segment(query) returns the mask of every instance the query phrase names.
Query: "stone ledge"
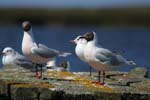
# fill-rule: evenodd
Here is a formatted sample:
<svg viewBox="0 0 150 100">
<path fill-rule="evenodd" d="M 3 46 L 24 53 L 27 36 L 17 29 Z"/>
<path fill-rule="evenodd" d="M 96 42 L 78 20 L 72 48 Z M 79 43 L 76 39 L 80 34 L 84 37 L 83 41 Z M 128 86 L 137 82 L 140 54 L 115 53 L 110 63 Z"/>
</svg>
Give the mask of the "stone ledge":
<svg viewBox="0 0 150 100">
<path fill-rule="evenodd" d="M 106 85 L 101 85 L 92 83 L 95 79 L 95 74 L 94 72 L 92 77 L 88 77 L 88 73 L 84 72 L 73 73 L 69 72 L 44 72 L 44 74 L 43 79 L 37 79 L 33 77 L 30 77 L 35 73 L 29 72 L 23 73 L 19 72 L 19 71 L 14 73 L 11 69 L 9 73 L 5 73 L 5 69 L 1 70 L 0 71 L 0 100 L 150 100 L 150 79 L 146 78 L 145 79 L 146 70 L 142 68 L 137 68 L 130 71 L 132 72 L 127 73 L 115 71 L 111 71 L 106 73 L 107 74 L 105 75 L 110 77 L 106 77 Z M 139 78 L 136 74 L 136 73 L 141 76 Z M 7 68 L 7 72 L 9 71 Z"/>
</svg>

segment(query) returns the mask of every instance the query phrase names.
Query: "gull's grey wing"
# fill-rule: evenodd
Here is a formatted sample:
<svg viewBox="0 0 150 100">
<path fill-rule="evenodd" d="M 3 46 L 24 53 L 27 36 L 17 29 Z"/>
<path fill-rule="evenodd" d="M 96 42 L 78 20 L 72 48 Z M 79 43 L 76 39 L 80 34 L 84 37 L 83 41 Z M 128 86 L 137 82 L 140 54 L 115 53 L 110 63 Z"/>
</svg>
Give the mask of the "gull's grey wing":
<svg viewBox="0 0 150 100">
<path fill-rule="evenodd" d="M 111 52 L 111 51 L 107 49 L 104 49 L 99 52 L 106 57 L 110 58 L 114 56 L 115 54 Z"/>
<path fill-rule="evenodd" d="M 34 67 L 34 65 L 29 59 L 22 55 L 18 54 L 16 54 L 16 56 L 14 60 L 14 63 L 17 65 L 21 66 L 25 68 L 30 68 Z"/>
<path fill-rule="evenodd" d="M 109 65 L 114 66 L 119 66 L 123 63 L 122 62 L 118 60 L 116 56 L 115 56 L 110 60 Z"/>
<path fill-rule="evenodd" d="M 112 61 L 111 59 L 111 64 L 114 65 L 119 65 L 117 66 L 122 65 L 126 64 L 126 60 L 127 61 L 123 56 L 119 55 L 115 55 L 115 57 L 113 57 Z"/>
<path fill-rule="evenodd" d="M 101 54 L 96 54 L 96 57 L 99 61 L 104 62 L 110 61 L 111 58 L 105 56 Z"/>
<path fill-rule="evenodd" d="M 42 44 L 38 44 L 38 47 L 33 47 L 31 50 L 32 53 L 45 58 L 52 58 L 56 57 L 59 53 L 59 51 L 52 49 L 51 49 L 46 46 Z"/>
<path fill-rule="evenodd" d="M 111 66 L 118 66 L 126 64 L 126 59 L 124 58 L 120 55 L 112 53 L 108 51 L 101 51 L 103 52 L 98 52 L 100 53 L 96 54 L 96 58 L 102 62 L 102 63 L 107 64 Z"/>
<path fill-rule="evenodd" d="M 106 49 L 98 49 L 96 52 L 96 58 L 102 62 L 109 62 L 115 55 L 110 51 Z"/>
</svg>

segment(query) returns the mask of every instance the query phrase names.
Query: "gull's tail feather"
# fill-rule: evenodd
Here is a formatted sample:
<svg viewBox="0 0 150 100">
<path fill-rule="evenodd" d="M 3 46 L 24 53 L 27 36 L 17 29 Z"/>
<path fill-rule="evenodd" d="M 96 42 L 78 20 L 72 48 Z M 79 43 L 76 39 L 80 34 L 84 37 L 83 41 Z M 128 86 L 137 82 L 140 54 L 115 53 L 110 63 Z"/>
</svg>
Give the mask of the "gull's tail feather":
<svg viewBox="0 0 150 100">
<path fill-rule="evenodd" d="M 135 62 L 130 60 L 130 61 L 127 62 L 129 66 L 130 65 L 137 65 Z"/>
<path fill-rule="evenodd" d="M 123 51 L 113 51 L 112 53 L 116 54 L 121 55 L 125 53 L 125 51 L 121 50 Z"/>
<path fill-rule="evenodd" d="M 72 54 L 73 53 L 61 52 L 60 52 L 59 56 L 64 57 L 66 57 Z"/>
</svg>

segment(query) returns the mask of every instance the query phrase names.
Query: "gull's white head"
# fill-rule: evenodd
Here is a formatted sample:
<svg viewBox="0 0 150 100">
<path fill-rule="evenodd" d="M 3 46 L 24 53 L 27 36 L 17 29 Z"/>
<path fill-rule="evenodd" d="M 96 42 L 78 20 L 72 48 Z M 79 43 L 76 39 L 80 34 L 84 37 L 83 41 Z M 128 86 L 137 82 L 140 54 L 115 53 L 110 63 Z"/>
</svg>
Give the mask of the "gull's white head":
<svg viewBox="0 0 150 100">
<path fill-rule="evenodd" d="M 32 27 L 31 28 L 31 23 L 29 21 L 25 21 L 22 23 L 22 27 L 25 32 L 26 32 L 30 31 Z"/>
<path fill-rule="evenodd" d="M 74 40 L 71 40 L 71 42 L 78 45 L 79 44 L 87 44 L 87 39 L 86 41 L 85 37 L 81 36 L 77 36 Z"/>
<path fill-rule="evenodd" d="M 14 49 L 10 47 L 6 47 L 6 49 L 5 47 L 2 53 L 4 56 L 11 55 L 15 54 L 15 50 Z"/>
</svg>

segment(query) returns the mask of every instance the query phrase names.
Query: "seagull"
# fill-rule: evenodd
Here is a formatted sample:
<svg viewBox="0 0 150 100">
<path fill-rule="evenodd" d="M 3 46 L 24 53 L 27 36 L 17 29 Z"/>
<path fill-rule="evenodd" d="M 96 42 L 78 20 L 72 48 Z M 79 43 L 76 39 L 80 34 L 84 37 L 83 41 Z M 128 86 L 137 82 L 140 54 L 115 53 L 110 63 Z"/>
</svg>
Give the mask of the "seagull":
<svg viewBox="0 0 150 100">
<path fill-rule="evenodd" d="M 106 71 L 111 70 L 116 67 L 119 66 L 131 65 L 135 65 L 137 64 L 133 61 L 130 61 L 126 59 L 122 56 L 120 54 L 114 53 L 107 49 L 102 47 L 103 46 L 98 46 L 96 33 L 94 32 L 88 32 L 84 34 L 84 36 L 88 42 L 85 48 L 84 52 L 84 56 L 89 65 L 91 65 L 94 69 L 98 70 L 99 74 L 99 78 L 98 81 L 100 84 L 100 72 L 103 71 L 103 80 L 102 84 L 104 84 L 105 72 Z"/>
<path fill-rule="evenodd" d="M 68 61 L 64 61 L 57 65 L 56 64 L 56 59 L 53 60 L 48 62 L 47 62 L 46 66 L 48 71 L 52 71 L 50 70 L 55 71 L 53 70 L 60 71 L 69 71 L 70 69 L 70 63 Z"/>
<path fill-rule="evenodd" d="M 55 70 L 57 66 L 56 65 L 56 59 L 52 59 L 54 60 L 51 60 L 46 63 L 46 67 L 48 71 L 51 71 Z"/>
<path fill-rule="evenodd" d="M 32 30 L 31 23 L 28 21 L 24 21 L 22 24 L 22 25 L 24 32 L 22 43 L 22 50 L 23 54 L 29 58 L 32 62 L 36 63 L 36 77 L 37 75 L 39 79 L 40 78 L 42 77 L 42 69 L 43 64 L 45 64 L 49 61 L 54 59 L 58 56 L 66 57 L 67 56 L 72 54 L 70 53 L 60 52 L 60 51 L 53 49 L 49 48 L 45 45 L 43 44 L 39 44 L 35 42 L 34 37 Z M 40 67 L 41 68 L 41 72 L 39 76 L 38 73 L 38 67 Z"/>
<path fill-rule="evenodd" d="M 69 61 L 64 61 L 60 63 L 57 68 L 57 71 L 70 71 L 70 65 Z"/>
<path fill-rule="evenodd" d="M 81 36 L 77 36 L 75 39 L 70 41 L 71 43 L 76 44 L 75 51 L 76 54 L 81 61 L 86 62 L 87 62 L 84 56 L 84 50 L 88 42 L 87 41 L 85 38 L 86 37 Z M 89 76 L 93 75 L 92 74 L 91 67 L 89 68 L 90 70 L 90 75 Z"/>
<path fill-rule="evenodd" d="M 6 66 L 17 66 L 15 65 L 23 67 L 24 68 L 29 69 L 33 68 L 34 64 L 26 57 L 20 54 L 12 48 L 10 47 L 5 47 L 1 54 L 3 55 L 2 60 L 3 65 Z"/>
</svg>

